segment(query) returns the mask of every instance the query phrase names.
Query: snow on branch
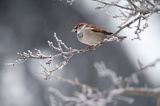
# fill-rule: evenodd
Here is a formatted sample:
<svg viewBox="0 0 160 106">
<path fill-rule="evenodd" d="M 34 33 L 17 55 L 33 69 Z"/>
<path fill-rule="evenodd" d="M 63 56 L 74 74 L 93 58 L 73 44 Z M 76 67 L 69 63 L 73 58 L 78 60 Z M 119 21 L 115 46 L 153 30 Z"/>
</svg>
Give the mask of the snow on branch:
<svg viewBox="0 0 160 106">
<path fill-rule="evenodd" d="M 133 95 L 148 96 L 159 97 L 160 95 L 160 88 L 156 88 L 140 87 L 135 87 L 127 84 L 126 82 L 126 78 L 120 78 L 114 71 L 107 68 L 103 62 L 96 62 L 94 65 L 99 76 L 99 79 L 103 77 L 108 77 L 108 78 L 112 79 L 112 81 L 111 88 L 103 90 L 99 90 L 99 89 L 82 83 L 77 80 L 78 79 L 72 80 L 66 79 L 56 75 L 52 78 L 58 79 L 57 80 L 71 85 L 75 87 L 79 87 L 81 89 L 78 91 L 74 91 L 76 92 L 72 95 L 74 96 L 66 96 L 58 90 L 54 88 L 49 88 L 49 93 L 50 91 L 52 95 L 53 94 L 59 97 L 63 102 L 65 106 L 68 106 L 68 104 L 72 104 L 76 106 L 105 106 L 108 104 L 112 103 L 116 103 L 119 101 L 121 101 L 126 102 L 130 104 L 134 102 L 134 98 L 128 97 L 129 96 Z M 160 61 L 158 60 L 155 61 L 139 69 L 139 71 L 143 71 L 148 69 L 155 65 Z M 131 80 L 134 77 L 129 77 L 133 75 L 133 74 L 137 76 L 141 74 L 140 73 L 134 72 L 128 77 L 127 78 Z M 130 83 L 134 83 L 132 82 L 127 82 Z M 102 79 L 106 80 L 104 78 Z M 64 103 L 68 102 L 67 103 L 67 104 Z"/>
<path fill-rule="evenodd" d="M 147 21 L 148 17 L 149 17 L 154 13 L 159 13 L 160 11 L 160 2 L 155 0 L 116 0 L 112 1 L 98 0 L 93 0 L 91 1 L 97 2 L 103 5 L 102 7 L 97 7 L 97 9 L 102 9 L 106 7 L 108 8 L 113 7 L 117 7 L 120 12 L 120 14 L 112 17 L 115 18 L 120 18 L 122 21 L 121 25 L 119 25 L 119 29 L 114 33 L 113 32 L 113 36 L 117 36 L 123 29 L 127 28 L 131 28 L 134 23 L 138 24 L 136 25 L 135 34 L 137 35 L 136 39 L 140 39 L 140 38 L 139 34 L 146 28 L 148 27 L 148 24 L 141 21 Z M 51 49 L 57 54 L 53 55 L 47 55 L 41 52 L 43 51 L 36 49 L 32 51 L 30 50 L 25 51 L 27 52 L 22 52 L 18 53 L 19 57 L 16 61 L 15 63 L 10 63 L 13 65 L 17 64 L 18 63 L 22 63 L 29 60 L 30 59 L 34 59 L 47 60 L 46 65 L 50 66 L 56 59 L 61 58 L 63 59 L 60 63 L 55 65 L 55 67 L 50 70 L 44 65 L 42 63 L 41 65 L 44 70 L 43 73 L 44 73 L 46 78 L 44 79 L 47 79 L 52 75 L 54 71 L 62 69 L 65 65 L 66 66 L 72 57 L 77 54 L 90 51 L 95 50 L 95 48 L 91 48 L 87 47 L 82 49 L 75 49 L 71 47 L 69 47 L 61 40 L 57 37 L 56 33 L 54 33 L 54 39 L 55 39 L 57 44 L 54 44 L 53 41 L 48 41 L 48 44 Z M 117 41 L 116 37 L 112 37 L 111 39 L 104 40 L 104 42 L 108 42 Z M 67 0 L 67 2 L 69 2 L 73 3 L 75 1 L 73 0 Z M 96 47 L 103 45 L 101 44 Z M 142 24 L 143 22 L 143 26 Z"/>
<path fill-rule="evenodd" d="M 50 48 L 53 52 L 56 52 L 56 54 L 47 55 L 40 50 L 36 49 L 32 51 L 28 50 L 25 52 L 16 53 L 20 56 L 19 57 L 15 63 L 10 63 L 13 65 L 19 64 L 29 60 L 32 59 L 44 60 L 46 64 L 40 64 L 43 69 L 43 74 L 46 80 L 52 77 L 56 79 L 65 83 L 71 84 L 72 86 L 76 86 L 80 88 L 80 91 L 76 91 L 73 95 L 73 97 L 69 97 L 64 95 L 57 89 L 52 88 L 48 90 L 58 96 L 65 102 L 69 103 L 65 105 L 86 106 L 105 106 L 110 103 L 117 103 L 118 101 L 122 101 L 130 103 L 133 103 L 134 99 L 126 96 L 131 95 L 154 96 L 160 96 L 160 88 L 155 88 L 137 87 L 131 86 L 134 82 L 134 84 L 138 84 L 139 82 L 138 76 L 142 74 L 142 72 L 143 72 L 149 68 L 154 67 L 159 61 L 160 63 L 160 59 L 158 59 L 151 63 L 143 67 L 139 61 L 140 68 L 138 71 L 131 73 L 128 77 L 124 78 L 121 78 L 123 77 L 117 75 L 114 71 L 106 67 L 106 65 L 102 62 L 93 64 L 96 69 L 99 76 L 99 78 L 104 78 L 106 77 L 110 79 L 112 83 L 110 88 L 105 90 L 99 90 L 98 88 L 89 86 L 78 81 L 78 79 L 72 80 L 67 79 L 53 75 L 55 71 L 63 69 L 68 63 L 71 59 L 74 56 L 78 54 L 83 53 L 97 49 L 95 48 L 90 48 L 88 47 L 80 49 L 75 49 L 67 45 L 61 40 L 57 37 L 56 33 L 54 33 L 54 38 L 56 42 L 56 44 L 52 41 L 48 41 L 48 44 Z M 136 26 L 135 27 L 135 34 L 137 35 L 135 39 L 140 39 L 140 35 L 139 35 L 144 29 L 148 27 L 147 20 L 152 14 L 160 12 L 160 1 L 158 0 L 117 0 L 109 2 L 110 1 L 100 0 L 93 0 L 91 1 L 97 2 L 103 5 L 104 6 L 98 7 L 97 8 L 97 9 L 101 9 L 105 8 L 116 7 L 120 12 L 121 13 L 112 17 L 115 18 L 121 19 L 122 23 L 119 25 L 119 29 L 114 33 L 113 32 L 113 36 L 117 36 L 118 32 L 119 33 L 126 28 L 132 28 L 135 22 Z M 62 58 L 60 62 L 56 64 L 54 64 L 55 60 Z M 55 103 L 54 98 L 51 98 L 52 101 L 51 104 Z M 69 0 L 66 2 L 73 3 L 74 0 Z M 53 64 L 54 68 L 49 69 L 50 65 Z M 112 39 L 108 41 L 114 41 L 117 39 Z M 101 46 L 102 45 L 98 45 L 97 47 Z M 144 21 L 146 22 L 141 22 Z"/>
<path fill-rule="evenodd" d="M 118 36 L 116 35 L 121 31 L 126 28 L 135 28 L 135 30 L 134 32 L 137 36 L 134 38 L 132 39 L 140 39 L 140 33 L 145 30 L 148 26 L 147 19 L 153 14 L 159 14 L 160 12 L 160 1 L 158 0 L 114 0 L 110 1 L 104 0 L 91 0 L 93 1 L 101 4 L 103 6 L 96 7 L 96 9 L 103 9 L 107 8 L 107 11 L 110 8 L 114 7 L 115 10 L 116 8 L 119 12 L 111 17 L 118 19 L 122 20 L 121 21 L 121 23 L 118 27 L 120 28 L 112 35 Z M 132 26 L 136 24 L 138 25 L 134 26 Z"/>
<path fill-rule="evenodd" d="M 43 74 L 45 79 L 46 79 L 50 78 L 55 71 L 63 69 L 63 67 L 67 65 L 71 58 L 75 55 L 77 55 L 77 54 L 86 52 L 95 50 L 96 48 L 97 47 L 98 47 L 104 44 L 100 44 L 95 47 L 95 48 L 87 47 L 80 49 L 75 49 L 71 47 L 69 47 L 61 40 L 57 37 L 56 33 L 54 33 L 54 36 L 53 36 L 55 40 L 56 44 L 53 43 L 53 41 L 48 41 L 48 44 L 50 48 L 53 52 L 56 52 L 56 54 L 47 55 L 40 50 L 36 49 L 32 50 L 34 51 L 28 50 L 25 52 L 21 52 L 17 53 L 19 57 L 15 62 L 16 63 L 9 63 L 9 64 L 14 66 L 14 65 L 25 62 L 31 59 L 45 60 L 45 64 L 41 64 L 41 66 L 43 69 L 42 74 Z M 55 64 L 53 63 L 57 60 L 55 59 L 59 59 L 62 58 L 62 61 L 57 64 Z M 114 39 L 110 39 L 104 42 L 108 42 L 117 41 L 117 39 L 116 39 L 112 38 Z M 50 68 L 52 63 L 54 66 L 54 68 L 50 69 L 47 68 L 46 65 Z"/>
</svg>

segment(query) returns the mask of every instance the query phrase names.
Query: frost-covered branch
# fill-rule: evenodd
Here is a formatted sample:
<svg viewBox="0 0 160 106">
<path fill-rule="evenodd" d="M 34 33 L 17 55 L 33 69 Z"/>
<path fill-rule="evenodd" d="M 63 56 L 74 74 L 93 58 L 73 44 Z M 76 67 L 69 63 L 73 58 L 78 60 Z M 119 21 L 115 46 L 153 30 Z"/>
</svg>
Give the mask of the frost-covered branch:
<svg viewBox="0 0 160 106">
<path fill-rule="evenodd" d="M 96 9 L 103 9 L 107 8 L 107 12 L 108 10 L 108 8 L 113 8 L 118 10 L 120 12 L 118 12 L 111 17 L 118 19 L 122 20 L 121 21 L 121 23 L 118 27 L 120 28 L 112 35 L 118 36 L 116 35 L 124 29 L 129 28 L 136 28 L 134 32 L 134 33 L 138 36 L 132 39 L 140 39 L 140 33 L 145 30 L 148 26 L 147 21 L 149 17 L 153 14 L 159 14 L 160 12 L 160 3 L 159 1 L 151 0 L 115 0 L 111 1 L 103 0 L 91 0 L 93 1 L 101 4 L 103 6 L 96 7 Z M 134 26 L 132 26 L 136 24 L 138 25 Z"/>
<path fill-rule="evenodd" d="M 82 83 L 77 80 L 71 80 L 63 78 L 58 76 L 54 76 L 57 80 L 71 85 L 74 87 L 79 87 L 80 89 L 80 90 L 73 92 L 75 93 L 71 96 L 66 96 L 63 94 L 58 90 L 54 88 L 50 88 L 49 91 L 60 98 L 61 98 L 65 106 L 68 106 L 68 104 L 65 104 L 67 102 L 76 106 L 105 106 L 108 104 L 112 103 L 116 103 L 119 101 L 127 102 L 128 103 L 133 103 L 135 99 L 127 96 L 135 95 L 144 96 L 148 96 L 159 97 L 160 95 L 160 88 L 156 88 L 140 87 L 136 87 L 129 85 L 127 85 L 126 80 L 126 79 L 119 76 L 112 70 L 107 68 L 103 62 L 96 62 L 94 65 L 99 76 L 99 79 L 103 78 L 104 79 L 105 77 L 111 80 L 111 87 L 107 89 L 103 90 L 99 90 L 98 88 L 92 87 L 88 85 Z M 144 71 L 151 67 L 155 65 L 159 62 L 159 59 L 145 66 L 143 67 L 145 68 L 140 68 L 139 71 Z M 130 74 L 133 75 L 133 74 L 137 76 L 141 74 L 140 73 L 134 72 Z M 127 77 L 127 78 L 131 78 L 127 80 L 131 80 L 134 77 Z M 132 82 L 127 82 L 130 83 L 134 83 Z"/>
<path fill-rule="evenodd" d="M 74 54 L 76 54 L 81 52 L 83 52 L 76 49 L 71 49 L 73 48 L 69 47 L 56 36 L 56 33 L 54 33 L 54 37 L 56 41 L 57 44 L 53 45 L 55 44 L 51 41 L 48 41 L 48 44 L 51 49 L 55 52 L 58 52 L 54 55 L 47 55 L 41 52 L 41 50 L 35 49 L 34 51 L 28 50 L 26 51 L 28 52 L 16 53 L 20 56 L 19 57 L 16 61 L 15 63 L 10 63 L 13 65 L 27 61 L 31 59 L 36 59 L 45 60 L 46 62 L 45 66 L 46 65 L 49 66 L 57 59 L 61 58 L 63 59 L 60 63 L 56 65 L 54 63 L 55 67 L 53 69 L 49 70 L 42 64 L 41 65 L 44 70 L 43 73 L 44 73 L 46 78 L 44 79 L 48 79 L 48 77 L 50 77 L 54 71 L 62 69 L 68 62 Z"/>
<path fill-rule="evenodd" d="M 80 90 L 79 91 L 75 91 L 73 95 L 71 97 L 67 96 L 66 96 L 57 89 L 53 88 L 49 89 L 49 91 L 56 95 L 60 98 L 63 100 L 61 101 L 67 102 L 66 106 L 73 106 L 71 105 L 80 106 L 105 106 L 110 103 L 115 103 L 119 101 L 125 101 L 123 102 L 133 103 L 133 98 L 127 97 L 129 95 L 156 96 L 160 96 L 160 88 L 156 88 L 136 87 L 130 85 L 134 84 L 138 84 L 139 82 L 138 76 L 140 75 L 146 70 L 151 67 L 154 67 L 159 61 L 160 63 L 160 58 L 155 61 L 145 66 L 143 66 L 139 61 L 140 65 L 140 69 L 138 71 L 131 73 L 128 77 L 122 78 L 123 77 L 117 75 L 114 71 L 106 67 L 106 65 L 102 62 L 93 64 L 96 69 L 99 76 L 99 79 L 103 77 L 103 78 L 107 78 L 110 80 L 111 84 L 109 88 L 104 90 L 81 83 L 78 79 L 74 80 L 71 80 L 60 77 L 53 75 L 55 71 L 63 69 L 69 62 L 73 56 L 90 51 L 97 49 L 88 47 L 80 49 L 75 49 L 69 46 L 57 37 L 56 33 L 54 33 L 54 37 L 55 41 L 56 42 L 50 41 L 47 42 L 50 48 L 54 54 L 47 55 L 40 50 L 36 49 L 32 51 L 30 50 L 25 51 L 27 52 L 22 52 L 18 53 L 19 57 L 14 64 L 13 62 L 12 65 L 19 64 L 17 63 L 22 63 L 31 59 L 45 60 L 45 64 L 40 64 L 43 69 L 42 74 L 43 74 L 45 79 L 48 79 L 52 77 L 60 81 L 80 88 Z M 147 20 L 152 14 L 160 12 L 160 3 L 159 1 L 151 0 L 117 0 L 109 2 L 110 1 L 97 0 L 93 0 L 91 1 L 97 2 L 103 5 L 104 6 L 98 7 L 97 8 L 97 9 L 101 9 L 115 7 L 118 9 L 119 13 L 113 16 L 113 18 L 116 18 L 121 19 L 122 23 L 118 26 L 118 30 L 113 33 L 113 36 L 117 36 L 121 31 L 127 28 L 134 28 L 133 25 L 136 25 L 134 31 L 136 35 L 137 35 L 135 39 L 140 39 L 140 35 L 139 35 L 144 29 L 148 27 Z M 108 40 L 104 42 L 111 42 L 117 40 L 115 39 L 106 39 Z M 52 106 L 55 103 L 54 98 L 50 98 L 52 102 L 51 103 Z M 67 2 L 72 4 L 74 0 L 67 0 Z M 55 63 L 56 60 L 59 60 L 59 63 Z M 98 47 L 104 44 L 101 44 L 96 47 Z"/>
<path fill-rule="evenodd" d="M 19 57 L 16 61 L 15 63 L 10 63 L 10 65 L 14 65 L 13 66 L 17 64 L 25 62 L 32 59 L 36 59 L 45 61 L 45 64 L 40 64 L 43 69 L 42 74 L 44 77 L 44 79 L 46 79 L 50 78 L 55 71 L 63 69 L 63 67 L 67 65 L 71 58 L 75 55 L 77 55 L 77 54 L 86 52 L 95 50 L 98 47 L 104 44 L 100 44 L 93 48 L 89 47 L 87 47 L 80 49 L 75 49 L 71 47 L 69 47 L 61 40 L 57 37 L 56 33 L 54 33 L 54 36 L 53 36 L 55 40 L 56 44 L 53 43 L 53 41 L 48 41 L 48 44 L 50 48 L 53 52 L 54 53 L 56 52 L 56 54 L 53 54 L 48 55 L 44 53 L 43 54 L 41 50 L 36 49 L 32 51 L 30 50 L 25 51 L 27 52 L 23 52 L 17 53 Z M 117 39 L 111 38 L 112 39 L 108 39 L 104 42 L 108 42 L 117 41 Z M 54 62 L 58 59 L 62 60 L 60 62 L 56 64 Z M 46 67 L 52 67 L 50 66 L 54 65 L 54 69 L 53 67 L 50 69 Z"/>
</svg>

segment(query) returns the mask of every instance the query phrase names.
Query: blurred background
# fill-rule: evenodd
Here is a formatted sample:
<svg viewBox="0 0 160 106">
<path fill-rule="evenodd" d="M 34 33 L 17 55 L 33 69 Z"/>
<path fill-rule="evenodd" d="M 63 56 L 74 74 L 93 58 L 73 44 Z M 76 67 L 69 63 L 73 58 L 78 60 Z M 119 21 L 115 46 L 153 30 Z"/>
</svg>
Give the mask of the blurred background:
<svg viewBox="0 0 160 106">
<path fill-rule="evenodd" d="M 79 43 L 74 33 L 71 33 L 71 29 L 79 22 L 86 22 L 94 24 L 100 26 L 109 31 L 113 32 L 117 30 L 117 26 L 120 22 L 112 19 L 108 14 L 111 14 L 114 10 L 106 12 L 106 10 L 95 10 L 95 7 L 100 5 L 90 0 L 77 0 L 71 5 L 64 0 L 0 0 L 0 106 L 49 106 L 49 98 L 48 87 L 56 87 L 66 95 L 71 95 L 73 89 L 70 85 L 62 83 L 55 81 L 47 81 L 43 80 L 38 72 L 42 69 L 37 62 L 31 61 L 21 64 L 14 66 L 15 67 L 6 65 L 6 63 L 14 62 L 17 57 L 17 52 L 20 52 L 28 50 L 32 50 L 35 48 L 42 49 L 40 50 L 47 52 L 51 52 L 47 44 L 47 40 L 53 40 L 53 33 L 56 32 L 58 37 L 62 40 L 68 45 L 74 48 L 82 48 L 86 46 L 80 43 Z M 141 40 L 131 40 L 135 35 L 128 30 L 125 30 L 120 33 L 120 35 L 125 35 L 129 37 L 122 43 L 113 42 L 106 45 L 98 48 L 97 51 L 84 53 L 73 57 L 69 63 L 64 69 L 59 71 L 55 73 L 64 77 L 70 79 L 78 78 L 80 82 L 87 84 L 94 87 L 98 87 L 100 89 L 106 89 L 110 84 L 103 80 L 99 80 L 96 72 L 94 66 L 93 67 L 94 62 L 99 62 L 103 61 L 107 67 L 113 70 L 120 76 L 124 77 L 129 75 L 138 69 L 137 59 L 141 60 L 144 65 L 148 64 L 156 59 L 160 57 L 160 49 L 159 47 L 160 43 L 160 39 L 159 35 L 160 31 L 160 27 L 159 22 L 160 16 L 154 15 L 148 19 L 149 27 L 141 35 Z M 159 76 L 160 72 L 160 65 L 156 65 L 154 68 L 149 70 L 140 77 L 140 86 L 158 87 L 160 84 L 160 80 Z M 120 103 L 119 106 L 155 106 L 156 102 L 155 98 L 149 97 L 134 96 L 136 101 L 132 104 Z"/>
</svg>

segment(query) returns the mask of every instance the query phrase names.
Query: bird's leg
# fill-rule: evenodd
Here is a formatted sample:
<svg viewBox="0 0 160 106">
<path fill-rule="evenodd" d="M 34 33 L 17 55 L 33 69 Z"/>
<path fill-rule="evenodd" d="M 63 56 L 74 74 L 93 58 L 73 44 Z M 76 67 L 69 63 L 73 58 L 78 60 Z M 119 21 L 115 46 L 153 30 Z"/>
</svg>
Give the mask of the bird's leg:
<svg viewBox="0 0 160 106">
<path fill-rule="evenodd" d="M 103 41 L 97 46 L 100 46 L 104 44 L 105 43 L 107 42 Z"/>
<path fill-rule="evenodd" d="M 84 49 L 89 50 L 96 50 L 96 46 L 88 46 Z"/>
</svg>

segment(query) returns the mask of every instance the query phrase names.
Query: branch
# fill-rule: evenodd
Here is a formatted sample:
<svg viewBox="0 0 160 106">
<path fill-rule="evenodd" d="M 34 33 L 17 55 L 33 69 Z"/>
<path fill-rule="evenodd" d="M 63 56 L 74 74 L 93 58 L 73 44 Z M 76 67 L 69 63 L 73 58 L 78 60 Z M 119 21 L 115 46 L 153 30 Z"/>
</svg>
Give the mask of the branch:
<svg viewBox="0 0 160 106">
<path fill-rule="evenodd" d="M 99 0 L 93 0 L 91 1 L 95 1 L 102 4 L 110 6 L 114 6 L 122 9 L 129 10 L 134 10 L 132 8 L 128 8 L 124 6 L 119 5 L 114 3 L 109 3 Z"/>
<path fill-rule="evenodd" d="M 92 91 L 99 93 L 100 93 L 100 90 L 98 88 L 92 87 L 88 85 L 81 83 L 80 83 L 78 79 L 72 80 L 68 80 L 70 79 L 63 78 L 59 76 L 55 75 L 53 78 L 57 79 L 57 80 L 68 84 L 72 84 L 71 85 L 80 87 L 81 89 L 85 89 L 83 88 L 88 89 L 92 89 Z"/>
<path fill-rule="evenodd" d="M 151 96 L 156 97 L 160 96 L 160 88 L 143 88 L 145 87 L 142 88 L 131 87 L 124 89 L 124 90 L 122 94 L 123 94 L 127 95 L 125 94 L 130 95 L 134 95 L 147 96 Z"/>
<path fill-rule="evenodd" d="M 126 24 L 120 27 L 119 30 L 117 30 L 114 34 L 113 32 L 113 36 L 117 36 L 117 34 L 125 28 L 128 27 L 135 22 L 141 18 L 141 16 L 139 16 L 135 18 Z"/>
<path fill-rule="evenodd" d="M 160 62 L 160 58 L 157 59 L 149 64 L 145 66 L 141 67 L 140 68 L 138 71 L 139 72 L 141 72 L 148 69 L 148 68 L 152 68 L 153 67 Z"/>
<path fill-rule="evenodd" d="M 150 68 L 152 68 L 160 62 L 160 58 L 156 59 L 156 60 L 152 62 L 147 65 L 143 66 L 141 62 L 139 61 L 138 60 L 139 64 L 140 69 L 139 69 L 135 72 L 131 73 L 131 75 L 130 75 L 124 79 L 124 81 L 126 84 L 126 86 L 128 86 L 133 83 L 136 84 L 140 83 L 139 82 L 138 76 L 140 75 Z"/>
<path fill-rule="evenodd" d="M 156 2 L 153 1 L 155 0 L 138 0 L 140 1 L 136 0 L 122 0 L 124 1 L 119 0 L 118 2 L 116 1 L 108 1 L 96 0 L 92 0 L 92 1 L 103 4 L 104 6 L 100 8 L 105 8 L 106 6 L 110 7 L 114 7 L 114 9 L 116 9 L 121 12 L 119 13 L 118 13 L 114 16 L 112 17 L 114 18 L 121 19 L 122 23 L 118 26 L 120 28 L 112 35 L 117 36 L 118 33 L 127 27 L 128 27 L 130 26 L 138 20 L 139 20 L 137 26 L 135 27 L 137 27 L 135 31 L 134 31 L 136 35 L 136 37 L 131 40 L 136 39 L 140 39 L 140 33 L 146 28 L 148 28 L 143 26 L 147 25 L 148 27 L 148 24 L 146 23 L 143 24 L 141 21 L 147 20 L 150 16 L 151 15 L 155 13 L 158 13 L 160 10 L 160 3 Z M 123 25 L 124 23 L 128 23 L 124 25 Z M 131 21 L 129 20 L 132 19 Z M 130 29 L 131 28 L 133 27 L 130 27 Z"/>
<path fill-rule="evenodd" d="M 50 91 L 55 94 L 63 100 L 66 101 L 75 102 L 73 103 L 81 105 L 84 104 L 88 106 L 105 106 L 110 103 L 113 103 L 117 101 L 122 101 L 130 103 L 133 103 L 133 98 L 128 97 L 126 97 L 131 95 L 148 96 L 159 97 L 160 95 L 160 88 L 155 88 L 137 87 L 122 87 L 122 86 L 118 88 L 114 88 L 102 91 L 98 90 L 97 89 L 97 88 L 92 87 L 79 82 L 80 81 L 75 80 L 71 80 L 59 77 L 60 76 L 58 76 L 53 77 L 59 80 L 57 81 L 61 81 L 65 83 L 70 84 L 73 86 L 79 86 L 81 90 L 81 92 L 79 92 L 77 91 L 74 96 L 68 97 L 64 96 L 60 91 L 55 89 L 56 88 L 51 88 Z M 94 91 L 96 92 L 93 92 Z M 105 101 L 102 101 L 103 100 Z"/>
</svg>

